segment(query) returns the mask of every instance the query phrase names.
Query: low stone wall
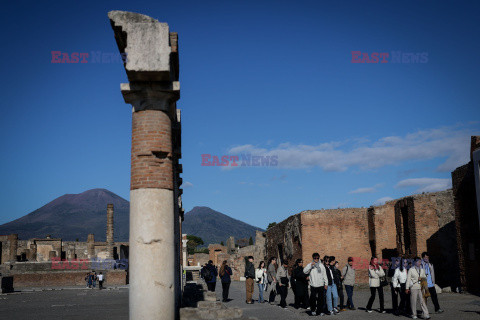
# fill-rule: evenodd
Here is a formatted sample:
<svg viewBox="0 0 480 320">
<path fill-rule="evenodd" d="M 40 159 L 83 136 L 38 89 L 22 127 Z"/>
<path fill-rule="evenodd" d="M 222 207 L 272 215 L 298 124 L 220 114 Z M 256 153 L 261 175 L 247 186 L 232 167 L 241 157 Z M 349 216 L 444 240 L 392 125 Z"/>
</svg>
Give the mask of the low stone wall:
<svg viewBox="0 0 480 320">
<path fill-rule="evenodd" d="M 71 271 L 58 271 L 56 272 L 46 272 L 26 273 L 12 274 L 14 288 L 33 287 L 80 286 L 86 286 L 85 278 L 86 272 L 82 271 L 81 272 Z M 127 285 L 127 272 L 123 270 L 119 271 L 112 271 L 102 272 L 105 276 L 105 286 L 120 285 Z"/>
<path fill-rule="evenodd" d="M 183 296 L 183 306 L 180 310 L 180 320 L 218 319 L 227 320 L 256 320 L 256 318 L 247 318 L 243 316 L 243 310 L 237 307 L 231 308 L 228 307 L 224 304 L 216 299 L 216 293 L 207 291 L 207 287 L 204 281 L 198 281 L 197 283 L 193 282 L 187 283 L 184 289 Z"/>
</svg>

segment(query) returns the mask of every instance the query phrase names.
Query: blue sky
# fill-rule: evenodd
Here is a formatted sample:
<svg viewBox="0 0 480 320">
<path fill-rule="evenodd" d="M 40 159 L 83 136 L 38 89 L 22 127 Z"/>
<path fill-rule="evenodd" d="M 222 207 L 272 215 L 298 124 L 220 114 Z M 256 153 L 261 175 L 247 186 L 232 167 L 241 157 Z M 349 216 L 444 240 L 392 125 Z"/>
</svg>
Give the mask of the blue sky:
<svg viewBox="0 0 480 320">
<path fill-rule="evenodd" d="M 106 188 L 127 199 L 129 194 L 131 107 L 123 102 L 118 86 L 127 79 L 123 66 L 117 63 L 51 64 L 51 51 L 118 53 L 107 14 L 111 10 L 126 10 L 146 14 L 169 24 L 171 31 L 179 32 L 181 98 L 177 103 L 182 112 L 182 133 L 184 194 L 183 203 L 187 211 L 196 206 L 207 206 L 253 225 L 263 227 L 306 209 L 365 206 L 418 192 L 441 190 L 450 187 L 450 171 L 469 160 L 469 135 L 480 134 L 479 116 L 480 86 L 478 79 L 480 43 L 480 3 L 473 1 L 403 1 L 88 1 L 61 3 L 57 1 L 21 1 L 5 3 L 2 11 L 1 90 L 0 145 L 2 152 L 0 172 L 2 178 L 0 224 L 22 216 L 66 193 L 79 193 L 92 188 Z M 201 154 L 222 155 L 247 154 L 278 157 L 278 166 L 233 168 L 202 166 Z M 352 51 L 377 52 L 427 53 L 427 63 L 352 63 Z"/>
</svg>

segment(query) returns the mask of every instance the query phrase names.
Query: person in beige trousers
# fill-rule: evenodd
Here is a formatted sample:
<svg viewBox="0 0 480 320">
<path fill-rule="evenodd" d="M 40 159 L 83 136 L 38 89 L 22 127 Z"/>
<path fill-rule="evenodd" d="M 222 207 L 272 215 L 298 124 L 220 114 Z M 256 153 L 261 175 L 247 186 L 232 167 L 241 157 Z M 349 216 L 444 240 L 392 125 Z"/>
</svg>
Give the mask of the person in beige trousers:
<svg viewBox="0 0 480 320">
<path fill-rule="evenodd" d="M 424 319 L 430 319 L 429 313 L 422 293 L 421 286 L 421 278 L 426 278 L 425 272 L 421 264 L 421 259 L 418 257 L 416 257 L 414 266 L 410 268 L 407 275 L 406 290 L 407 295 L 411 291 L 411 302 L 412 318 L 417 320 L 417 300 L 419 300 L 421 306 Z"/>
</svg>

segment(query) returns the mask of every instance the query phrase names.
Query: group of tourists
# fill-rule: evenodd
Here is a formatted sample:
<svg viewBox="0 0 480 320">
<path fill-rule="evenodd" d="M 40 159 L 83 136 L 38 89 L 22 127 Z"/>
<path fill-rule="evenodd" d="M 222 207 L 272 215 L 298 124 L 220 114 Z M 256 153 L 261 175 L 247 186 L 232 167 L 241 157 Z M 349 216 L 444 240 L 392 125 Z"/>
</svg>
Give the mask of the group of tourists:
<svg viewBox="0 0 480 320">
<path fill-rule="evenodd" d="M 280 308 L 287 308 L 286 299 L 288 295 L 288 288 L 291 288 L 294 295 L 294 307 L 308 310 L 311 316 L 335 315 L 342 311 L 356 310 L 353 299 L 356 271 L 353 266 L 354 260 L 351 256 L 344 267 L 340 268 L 339 263 L 334 256 L 325 256 L 321 259 L 319 253 L 313 253 L 311 262 L 304 264 L 303 259 L 297 259 L 289 271 L 289 260 L 283 260 L 279 265 L 275 257 L 270 258 L 267 264 L 262 260 L 255 269 L 253 256 L 246 257 L 246 264 L 244 273 L 246 289 L 246 304 L 253 304 L 254 287 L 256 282 L 259 292 L 258 303 L 266 303 L 275 304 L 276 296 L 280 296 Z M 371 258 L 368 269 L 370 296 L 365 309 L 370 314 L 378 292 L 379 300 L 379 313 L 385 313 L 384 296 L 383 287 L 390 286 L 392 297 L 392 310 L 395 315 L 405 315 L 417 320 L 417 301 L 421 306 L 423 319 L 430 319 L 430 315 L 426 304 L 427 298 L 431 297 L 436 313 L 442 313 L 435 288 L 435 277 L 434 266 L 430 263 L 428 252 L 423 252 L 421 258 L 417 257 L 410 263 L 411 259 L 392 259 L 392 263 L 388 266 L 382 266 L 376 257 Z M 202 278 L 206 281 L 209 291 L 215 291 L 216 277 L 220 277 L 222 284 L 224 302 L 229 302 L 228 296 L 232 273 L 232 270 L 224 260 L 219 272 L 210 260 L 202 270 Z M 344 291 L 347 297 L 345 302 Z"/>
<path fill-rule="evenodd" d="M 92 272 L 88 272 L 85 277 L 86 287 L 89 288 L 93 289 L 96 288 L 96 283 L 98 279 L 99 286 L 99 289 L 101 290 L 103 289 L 104 277 L 104 276 L 101 271 L 98 275 L 97 275 L 95 271 L 90 271 Z"/>
</svg>

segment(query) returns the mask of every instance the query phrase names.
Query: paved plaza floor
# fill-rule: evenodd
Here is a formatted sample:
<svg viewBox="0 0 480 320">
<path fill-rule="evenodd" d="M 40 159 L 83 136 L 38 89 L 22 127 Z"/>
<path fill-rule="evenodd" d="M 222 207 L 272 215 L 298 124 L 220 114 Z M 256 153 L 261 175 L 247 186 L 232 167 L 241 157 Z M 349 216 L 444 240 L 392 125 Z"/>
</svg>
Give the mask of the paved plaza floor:
<svg viewBox="0 0 480 320">
<path fill-rule="evenodd" d="M 56 290 L 36 291 L 24 291 L 0 295 L 0 319 L 18 320 L 22 319 L 47 319 L 51 320 L 60 319 L 128 319 L 128 288 L 119 288 L 100 291 L 96 289 L 72 288 L 56 288 Z M 245 304 L 245 291 L 244 282 L 233 282 L 230 291 L 231 301 L 226 305 L 239 307 L 244 310 L 244 316 L 267 320 L 292 319 L 305 319 L 312 318 L 303 310 L 297 310 L 293 308 L 293 293 L 289 291 L 287 302 L 290 306 L 286 309 L 266 304 L 256 303 L 252 305 Z M 431 313 L 432 320 L 441 319 L 457 320 L 470 319 L 480 319 L 480 297 L 467 294 L 446 293 L 439 295 L 440 303 L 445 312 L 441 314 Z M 409 319 L 401 316 L 397 317 L 391 313 L 381 314 L 377 312 L 367 313 L 363 310 L 345 311 L 334 317 L 328 316 L 322 318 L 355 319 Z M 359 289 L 354 292 L 354 302 L 359 309 L 366 305 L 369 295 L 369 290 Z M 385 296 L 386 309 L 389 313 L 391 306 L 391 299 L 388 291 Z M 221 285 L 217 284 L 217 297 L 221 298 Z M 373 308 L 379 308 L 378 296 Z M 433 311 L 433 306 L 430 300 L 428 306 L 430 311 Z M 258 290 L 256 286 L 254 298 L 258 298 Z"/>
<path fill-rule="evenodd" d="M 385 291 L 385 307 L 388 314 L 382 314 L 376 311 L 369 313 L 365 312 L 365 307 L 370 295 L 369 289 L 356 289 L 354 293 L 354 304 L 358 310 L 342 312 L 335 316 L 312 317 L 303 309 L 296 310 L 293 306 L 294 297 L 292 291 L 289 289 L 287 300 L 288 309 L 279 308 L 278 304 L 281 298 L 277 295 L 276 305 L 254 303 L 252 306 L 245 303 L 245 282 L 233 282 L 230 291 L 230 300 L 227 305 L 233 307 L 233 306 L 243 308 L 245 317 L 255 317 L 259 319 L 271 320 L 288 319 L 325 319 L 329 318 L 340 319 L 410 319 L 404 316 L 395 316 L 391 311 L 391 298 L 390 291 Z M 472 319 L 480 320 L 480 297 L 467 294 L 446 293 L 438 295 L 440 306 L 446 311 L 441 314 L 430 313 L 432 320 L 441 319 L 455 320 Z M 222 290 L 220 282 L 217 285 L 217 297 L 221 299 Z M 435 310 L 432 303 L 429 299 L 428 304 L 428 308 L 431 313 Z M 372 309 L 379 309 L 378 294 Z M 258 287 L 255 286 L 254 298 L 258 300 Z M 419 304 L 417 309 L 421 310 Z"/>
</svg>

